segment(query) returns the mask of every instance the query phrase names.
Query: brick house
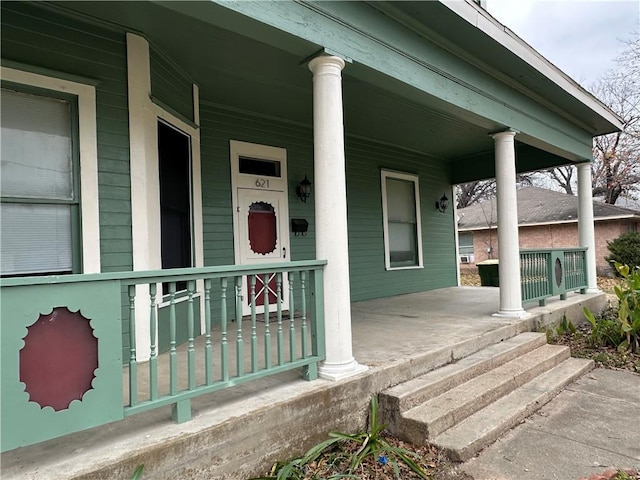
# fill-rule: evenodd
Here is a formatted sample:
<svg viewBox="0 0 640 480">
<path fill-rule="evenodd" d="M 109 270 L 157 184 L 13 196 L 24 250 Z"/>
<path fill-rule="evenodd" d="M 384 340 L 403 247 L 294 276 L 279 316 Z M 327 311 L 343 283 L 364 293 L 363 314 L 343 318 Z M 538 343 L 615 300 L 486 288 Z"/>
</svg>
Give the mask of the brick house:
<svg viewBox="0 0 640 480">
<path fill-rule="evenodd" d="M 578 197 L 538 187 L 526 187 L 517 190 L 517 201 L 519 232 L 519 244 L 521 249 L 567 247 L 578 246 Z M 458 210 L 459 254 L 462 271 L 474 268 L 477 262 L 498 258 L 498 249 L 496 209 L 496 201 L 494 197 L 489 200 Z M 629 231 L 640 231 L 640 212 L 595 201 L 593 202 L 596 248 L 596 265 L 598 274 L 608 274 L 611 268 L 605 258 L 609 253 L 606 243 Z"/>
</svg>

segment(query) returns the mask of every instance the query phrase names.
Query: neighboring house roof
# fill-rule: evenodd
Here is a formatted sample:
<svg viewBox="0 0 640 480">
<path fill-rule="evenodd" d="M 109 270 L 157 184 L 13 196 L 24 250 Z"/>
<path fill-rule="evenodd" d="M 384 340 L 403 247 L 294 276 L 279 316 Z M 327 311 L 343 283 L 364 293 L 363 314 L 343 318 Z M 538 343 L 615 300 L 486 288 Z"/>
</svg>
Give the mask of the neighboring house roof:
<svg viewBox="0 0 640 480">
<path fill-rule="evenodd" d="M 578 222 L 578 197 L 538 187 L 524 187 L 517 191 L 518 224 L 524 226 Z M 459 231 L 478 230 L 497 227 L 497 219 L 496 198 L 492 198 L 457 211 Z M 593 201 L 594 221 L 621 219 L 634 219 L 640 221 L 640 212 L 630 209 Z"/>
</svg>

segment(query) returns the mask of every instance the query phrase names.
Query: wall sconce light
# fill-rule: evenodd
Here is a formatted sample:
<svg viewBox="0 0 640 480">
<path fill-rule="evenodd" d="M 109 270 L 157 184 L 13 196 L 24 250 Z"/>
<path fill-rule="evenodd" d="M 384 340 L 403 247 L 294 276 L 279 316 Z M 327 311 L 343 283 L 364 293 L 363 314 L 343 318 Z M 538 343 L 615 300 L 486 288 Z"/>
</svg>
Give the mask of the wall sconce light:
<svg viewBox="0 0 640 480">
<path fill-rule="evenodd" d="M 306 173 L 304 178 L 296 188 L 296 193 L 297 195 L 303 203 L 306 203 L 307 199 L 310 195 L 311 191 L 311 183 L 308 179 Z"/>
<path fill-rule="evenodd" d="M 445 213 L 446 209 L 448 208 L 448 204 L 449 200 L 443 192 L 443 196 L 439 199 L 441 200 L 435 202 L 436 209 L 441 213 Z"/>
</svg>

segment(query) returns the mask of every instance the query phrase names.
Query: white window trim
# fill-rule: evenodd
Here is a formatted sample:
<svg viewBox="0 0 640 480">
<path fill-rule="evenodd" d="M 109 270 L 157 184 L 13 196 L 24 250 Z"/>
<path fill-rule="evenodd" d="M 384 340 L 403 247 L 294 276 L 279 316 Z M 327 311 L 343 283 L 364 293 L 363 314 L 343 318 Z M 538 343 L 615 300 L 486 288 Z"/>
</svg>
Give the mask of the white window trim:
<svg viewBox="0 0 640 480">
<path fill-rule="evenodd" d="M 419 189 L 419 177 L 416 175 L 387 170 L 382 169 L 381 174 L 382 206 L 383 220 L 384 247 L 385 251 L 385 270 L 402 270 L 419 269 L 423 268 L 422 234 Z M 394 267 L 390 265 L 389 237 L 388 224 L 387 199 L 386 183 L 387 178 L 391 178 L 413 182 L 416 213 L 416 233 L 418 264 L 410 266 Z"/>
<path fill-rule="evenodd" d="M 192 236 L 194 267 L 202 267 L 204 263 L 202 191 L 200 140 L 200 131 L 151 101 L 151 79 L 149 45 L 146 39 L 133 33 L 126 33 L 127 59 L 130 149 L 133 270 L 161 270 L 161 260 L 160 204 L 157 123 L 161 119 L 191 137 L 192 213 Z M 136 321 L 136 346 L 139 360 L 149 359 L 150 332 L 148 324 Z M 194 123 L 199 127 L 199 91 L 197 85 L 193 85 Z M 150 306 L 144 302 L 136 302 L 136 318 L 149 318 Z M 137 285 L 136 294 L 142 298 L 148 298 L 148 285 Z M 204 280 L 197 280 L 196 291 L 204 291 Z M 204 313 L 204 297 L 200 296 L 200 310 Z M 205 315 L 201 315 L 201 332 L 205 327 Z M 162 292 L 160 283 L 157 291 Z M 162 298 L 159 305 L 165 305 Z"/>
<path fill-rule="evenodd" d="M 152 102 L 150 95 L 151 87 L 149 48 L 148 43 L 143 37 L 127 32 L 128 71 L 131 163 L 132 230 L 133 238 L 133 258 L 134 270 L 161 270 L 159 183 L 157 136 L 157 121 L 161 119 L 191 137 L 192 212 L 193 224 L 192 230 L 194 253 L 194 267 L 204 266 L 201 170 L 200 131 L 164 109 Z M 194 85 L 194 107 L 196 126 L 199 119 L 198 87 Z"/>
<path fill-rule="evenodd" d="M 3 80 L 15 83 L 73 95 L 77 97 L 78 107 L 78 130 L 79 152 L 80 212 L 82 256 L 82 273 L 99 273 L 101 269 L 100 256 L 99 207 L 98 192 L 96 96 L 94 86 L 54 77 L 47 76 L 6 67 L 0 67 L 0 75 Z"/>
</svg>

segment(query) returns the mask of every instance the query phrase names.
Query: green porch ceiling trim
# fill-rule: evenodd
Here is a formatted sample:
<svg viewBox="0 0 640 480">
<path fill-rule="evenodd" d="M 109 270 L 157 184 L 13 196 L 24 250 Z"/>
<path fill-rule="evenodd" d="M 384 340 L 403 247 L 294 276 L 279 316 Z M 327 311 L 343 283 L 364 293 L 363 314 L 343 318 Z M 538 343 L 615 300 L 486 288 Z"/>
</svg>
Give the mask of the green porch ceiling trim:
<svg viewBox="0 0 640 480">
<path fill-rule="evenodd" d="M 495 178 L 495 151 L 487 151 L 468 157 L 457 160 L 451 163 L 451 178 L 452 184 L 457 184 L 486 179 Z M 526 144 L 516 143 L 516 173 L 522 173 L 535 171 L 567 164 L 566 159 L 545 151 L 537 149 Z"/>
<path fill-rule="evenodd" d="M 367 5 L 350 2 L 330 2 L 324 3 L 231 1 L 222 3 L 216 9 L 211 3 L 179 2 L 164 5 L 169 8 L 225 28 L 229 28 L 225 23 L 232 16 L 223 9 L 229 9 L 280 30 L 280 32 L 259 27 L 246 19 L 232 19 L 237 32 L 295 53 L 300 46 L 290 40 L 292 47 L 288 46 L 282 31 L 352 59 L 355 65 L 346 68 L 345 75 L 352 75 L 387 89 L 393 89 L 426 105 L 433 105 L 473 119 L 474 123 L 491 130 L 501 126 L 510 127 L 555 146 L 571 156 L 587 157 L 591 148 L 591 135 L 578 125 L 545 108 L 526 96 L 434 44 Z"/>
</svg>

